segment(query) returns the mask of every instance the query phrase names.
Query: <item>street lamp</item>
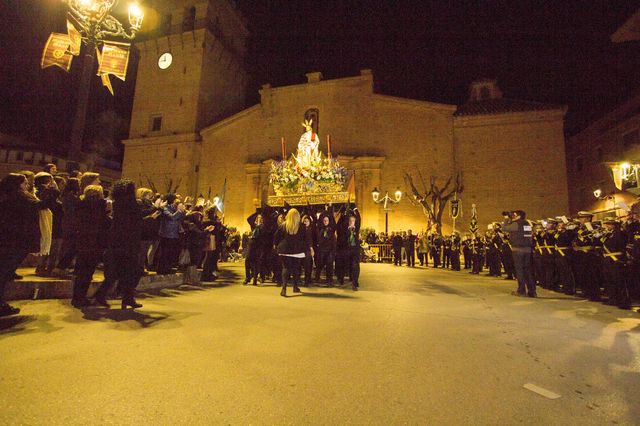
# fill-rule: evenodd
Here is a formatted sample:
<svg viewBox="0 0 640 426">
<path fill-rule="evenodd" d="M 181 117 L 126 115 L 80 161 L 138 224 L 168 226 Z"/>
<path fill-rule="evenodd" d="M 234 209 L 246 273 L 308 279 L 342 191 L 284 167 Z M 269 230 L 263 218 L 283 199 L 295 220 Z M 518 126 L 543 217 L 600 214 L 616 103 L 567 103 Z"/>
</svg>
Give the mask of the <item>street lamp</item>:
<svg viewBox="0 0 640 426">
<path fill-rule="evenodd" d="M 392 199 L 386 191 L 384 198 L 380 199 L 380 192 L 376 187 L 372 192 L 372 197 L 375 204 L 383 204 L 383 208 L 385 212 L 385 234 L 388 234 L 388 213 L 391 209 L 389 207 L 389 203 L 396 204 L 400 202 L 402 197 L 402 193 L 399 188 L 395 191 L 394 195 L 395 199 Z"/>
<path fill-rule="evenodd" d="M 75 115 L 72 127 L 69 151 L 69 158 L 76 160 L 81 160 L 82 143 L 85 126 L 91 79 L 96 67 L 95 54 L 96 47 L 100 46 L 105 39 L 120 38 L 130 41 L 134 39 L 142 24 L 143 13 L 139 5 L 135 3 L 129 4 L 128 15 L 130 27 L 128 32 L 117 19 L 110 14 L 114 7 L 118 4 L 118 0 L 62 0 L 68 5 L 68 15 L 81 35 L 85 50 Z"/>
</svg>

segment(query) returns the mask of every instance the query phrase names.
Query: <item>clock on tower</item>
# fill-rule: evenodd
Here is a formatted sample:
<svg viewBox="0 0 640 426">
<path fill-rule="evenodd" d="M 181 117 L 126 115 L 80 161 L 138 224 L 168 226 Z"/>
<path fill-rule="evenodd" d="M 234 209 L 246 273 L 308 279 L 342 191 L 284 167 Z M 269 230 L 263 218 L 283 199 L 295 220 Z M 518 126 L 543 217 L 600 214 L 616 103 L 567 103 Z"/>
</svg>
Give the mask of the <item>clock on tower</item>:
<svg viewBox="0 0 640 426">
<path fill-rule="evenodd" d="M 199 135 L 201 129 L 244 109 L 248 79 L 244 64 L 249 33 L 245 19 L 232 1 L 228 0 L 145 0 L 147 16 L 155 16 L 159 27 L 147 30 L 148 36 L 135 44 L 139 57 L 129 139 L 125 141 L 125 155 L 122 174 L 146 185 L 149 179 L 159 187 L 171 177 L 174 182 L 181 181 L 179 192 L 190 195 L 195 189 Z"/>
</svg>

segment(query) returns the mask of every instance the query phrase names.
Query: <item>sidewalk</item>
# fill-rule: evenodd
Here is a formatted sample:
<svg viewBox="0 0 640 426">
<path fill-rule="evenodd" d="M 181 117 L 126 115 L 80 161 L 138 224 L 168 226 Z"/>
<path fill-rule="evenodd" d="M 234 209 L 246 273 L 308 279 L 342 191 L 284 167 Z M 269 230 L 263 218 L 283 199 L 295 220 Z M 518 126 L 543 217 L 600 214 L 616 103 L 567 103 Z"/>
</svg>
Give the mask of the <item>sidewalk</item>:
<svg viewBox="0 0 640 426">
<path fill-rule="evenodd" d="M 71 299 L 73 283 L 71 279 L 63 279 L 55 277 L 40 277 L 35 275 L 35 268 L 18 268 L 17 273 L 23 276 L 23 279 L 12 282 L 7 285 L 5 296 L 7 300 L 44 299 Z M 137 289 L 141 291 L 174 287 L 184 284 L 184 277 L 182 273 L 178 273 L 169 275 L 158 275 L 153 273 L 141 279 Z M 96 271 L 88 293 L 90 297 L 104 278 L 102 271 Z"/>
</svg>

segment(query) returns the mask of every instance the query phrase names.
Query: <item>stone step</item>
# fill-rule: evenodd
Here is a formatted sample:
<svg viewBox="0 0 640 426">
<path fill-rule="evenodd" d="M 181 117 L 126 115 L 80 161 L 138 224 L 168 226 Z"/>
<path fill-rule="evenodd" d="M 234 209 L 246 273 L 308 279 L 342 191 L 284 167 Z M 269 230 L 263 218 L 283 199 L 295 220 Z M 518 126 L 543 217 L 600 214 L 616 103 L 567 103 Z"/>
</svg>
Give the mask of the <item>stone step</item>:
<svg viewBox="0 0 640 426">
<path fill-rule="evenodd" d="M 73 280 L 35 276 L 33 268 L 21 268 L 16 272 L 24 277 L 23 279 L 11 282 L 7 286 L 5 293 L 6 300 L 44 299 L 70 299 L 72 295 L 73 284 Z M 137 288 L 138 291 L 143 291 L 166 288 L 177 287 L 185 283 L 185 279 L 184 274 L 180 273 L 166 275 L 161 275 L 151 274 L 142 278 Z M 90 286 L 88 294 L 91 297 L 97 288 L 103 280 L 103 276 L 102 272 L 95 272 L 94 279 Z"/>
</svg>

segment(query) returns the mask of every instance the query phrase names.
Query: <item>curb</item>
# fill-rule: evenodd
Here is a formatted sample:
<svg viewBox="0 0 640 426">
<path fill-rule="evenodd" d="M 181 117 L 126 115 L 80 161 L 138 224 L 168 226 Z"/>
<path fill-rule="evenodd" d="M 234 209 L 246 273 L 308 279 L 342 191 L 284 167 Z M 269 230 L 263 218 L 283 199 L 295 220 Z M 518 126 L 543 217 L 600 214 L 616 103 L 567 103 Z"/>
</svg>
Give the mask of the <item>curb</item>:
<svg viewBox="0 0 640 426">
<path fill-rule="evenodd" d="M 64 299 L 70 299 L 72 295 L 73 284 L 73 280 L 61 280 L 31 281 L 19 280 L 8 283 L 5 292 L 5 298 L 10 301 L 21 300 Z M 185 278 L 183 273 L 176 273 L 169 275 L 151 275 L 142 277 L 136 289 L 140 291 L 177 287 L 185 283 Z M 92 296 L 101 283 L 100 281 L 92 281 L 87 295 Z"/>
</svg>

